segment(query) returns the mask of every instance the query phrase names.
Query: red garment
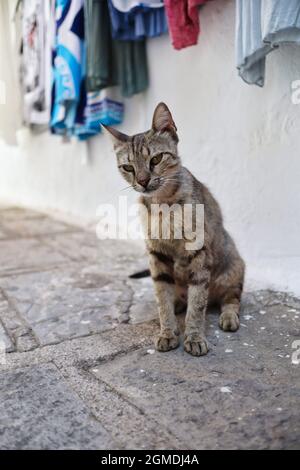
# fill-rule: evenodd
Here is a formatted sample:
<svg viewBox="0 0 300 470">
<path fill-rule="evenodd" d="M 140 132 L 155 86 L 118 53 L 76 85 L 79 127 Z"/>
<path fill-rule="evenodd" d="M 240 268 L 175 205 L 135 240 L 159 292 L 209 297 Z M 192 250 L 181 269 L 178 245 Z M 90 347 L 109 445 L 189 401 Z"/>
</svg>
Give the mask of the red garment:
<svg viewBox="0 0 300 470">
<path fill-rule="evenodd" d="M 198 7 L 209 0 L 164 0 L 165 7 L 168 20 L 170 34 L 171 36 L 173 47 L 178 50 L 189 46 L 197 44 L 200 28 Z"/>
</svg>

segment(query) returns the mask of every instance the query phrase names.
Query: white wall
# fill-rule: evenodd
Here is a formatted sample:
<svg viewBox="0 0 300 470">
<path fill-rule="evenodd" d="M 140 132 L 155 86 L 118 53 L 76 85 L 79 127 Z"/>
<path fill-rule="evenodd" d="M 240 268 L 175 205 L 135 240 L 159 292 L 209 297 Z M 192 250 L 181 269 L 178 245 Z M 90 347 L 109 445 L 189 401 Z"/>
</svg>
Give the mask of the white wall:
<svg viewBox="0 0 300 470">
<path fill-rule="evenodd" d="M 268 57 L 266 86 L 262 89 L 244 84 L 237 75 L 234 57 L 234 1 L 219 0 L 206 5 L 201 16 L 202 33 L 198 45 L 179 52 L 173 51 L 168 37 L 151 40 L 148 46 L 151 84 L 147 93 L 126 102 L 126 118 L 121 130 L 128 133 L 140 132 L 149 127 L 154 106 L 162 99 L 170 106 L 180 134 L 180 150 L 184 163 L 202 181 L 210 187 L 223 208 L 226 226 L 234 236 L 248 266 L 248 286 L 261 287 L 274 287 L 300 294 L 300 193 L 299 189 L 300 175 L 300 107 L 291 103 L 291 82 L 300 78 L 300 48 L 295 46 L 284 47 Z M 104 202 L 114 202 L 125 184 L 119 177 L 110 147 L 104 136 L 95 137 L 86 147 L 83 143 L 62 144 L 59 138 L 47 135 L 26 138 L 21 148 L 9 148 L 0 144 L 0 200 L 31 206 L 44 210 L 56 209 L 88 220 L 94 218 L 97 206 Z M 82 164 L 86 154 L 89 159 L 87 166 Z M 129 193 L 132 201 L 135 194 Z"/>
</svg>

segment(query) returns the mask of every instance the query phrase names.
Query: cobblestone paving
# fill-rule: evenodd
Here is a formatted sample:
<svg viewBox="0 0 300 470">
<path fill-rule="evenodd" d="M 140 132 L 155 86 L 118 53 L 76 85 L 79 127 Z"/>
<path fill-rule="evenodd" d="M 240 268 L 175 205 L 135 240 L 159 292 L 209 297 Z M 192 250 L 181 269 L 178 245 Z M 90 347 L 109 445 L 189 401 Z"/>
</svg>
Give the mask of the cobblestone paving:
<svg viewBox="0 0 300 470">
<path fill-rule="evenodd" d="M 137 244 L 121 241 L 99 241 L 94 234 L 52 219 L 36 212 L 15 208 L 0 209 L 0 449 L 248 449 L 297 449 L 300 445 L 300 300 L 288 294 L 268 291 L 248 292 L 244 294 L 240 330 L 233 335 L 219 331 L 217 311 L 210 311 L 207 320 L 207 331 L 211 349 L 207 357 L 195 358 L 184 353 L 182 345 L 178 350 L 163 354 L 154 351 L 153 338 L 159 329 L 151 279 L 131 280 L 128 275 L 147 266 L 143 250 Z M 182 315 L 178 319 L 182 330 L 184 319 Z"/>
</svg>

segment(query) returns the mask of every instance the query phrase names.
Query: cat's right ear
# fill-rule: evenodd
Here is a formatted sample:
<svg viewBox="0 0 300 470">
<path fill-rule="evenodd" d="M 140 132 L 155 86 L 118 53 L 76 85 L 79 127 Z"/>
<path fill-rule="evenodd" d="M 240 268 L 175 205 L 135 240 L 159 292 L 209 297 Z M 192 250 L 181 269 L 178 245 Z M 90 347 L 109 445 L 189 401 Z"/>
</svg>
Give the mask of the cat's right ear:
<svg viewBox="0 0 300 470">
<path fill-rule="evenodd" d="M 176 135 L 177 129 L 169 109 L 165 103 L 161 102 L 157 106 L 154 112 L 152 123 L 152 126 L 153 130 L 160 132 L 168 131 Z"/>
<path fill-rule="evenodd" d="M 103 124 L 101 124 L 101 126 L 109 136 L 111 139 L 115 148 L 124 144 L 129 141 L 130 137 L 127 135 L 122 133 L 114 128 L 111 127 Z"/>
</svg>

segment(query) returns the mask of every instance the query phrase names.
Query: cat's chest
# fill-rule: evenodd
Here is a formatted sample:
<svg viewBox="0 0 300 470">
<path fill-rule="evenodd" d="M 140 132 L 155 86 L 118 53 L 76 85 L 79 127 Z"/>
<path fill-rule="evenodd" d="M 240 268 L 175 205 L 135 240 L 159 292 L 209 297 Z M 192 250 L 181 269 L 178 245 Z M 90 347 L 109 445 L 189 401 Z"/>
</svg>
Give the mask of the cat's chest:
<svg viewBox="0 0 300 470">
<path fill-rule="evenodd" d="M 192 227 L 185 223 L 185 215 L 181 205 L 177 204 L 172 207 L 165 204 L 161 205 L 152 205 L 150 210 L 143 206 L 141 207 L 140 214 L 141 222 L 145 238 L 151 241 L 158 240 L 168 248 L 175 247 L 177 250 L 184 246 L 187 240 L 193 240 Z"/>
<path fill-rule="evenodd" d="M 187 252 L 185 242 L 184 240 L 168 239 L 163 239 L 160 238 L 156 239 L 147 239 L 146 242 L 147 245 L 150 250 L 161 252 L 171 257 L 175 260 L 177 259 L 180 260 L 187 257 Z"/>
<path fill-rule="evenodd" d="M 172 259 L 172 272 L 176 283 L 178 282 L 182 285 L 186 284 L 188 280 L 189 270 L 188 254 L 184 240 L 168 240 L 158 239 L 156 240 L 152 239 L 146 241 L 149 252 L 161 253 Z"/>
</svg>

